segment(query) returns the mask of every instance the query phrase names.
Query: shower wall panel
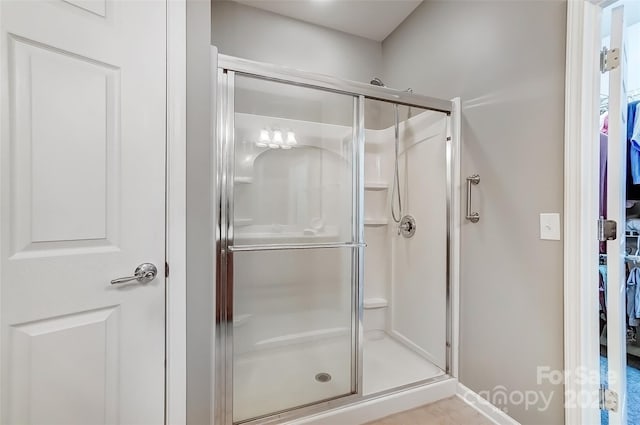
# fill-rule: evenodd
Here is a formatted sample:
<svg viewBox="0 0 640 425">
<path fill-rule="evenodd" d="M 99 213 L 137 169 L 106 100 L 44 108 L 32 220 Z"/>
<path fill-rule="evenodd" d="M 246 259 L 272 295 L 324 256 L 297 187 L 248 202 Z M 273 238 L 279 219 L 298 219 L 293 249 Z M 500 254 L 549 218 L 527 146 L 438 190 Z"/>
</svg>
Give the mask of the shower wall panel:
<svg viewBox="0 0 640 425">
<path fill-rule="evenodd" d="M 446 157 L 446 117 L 438 113 L 424 112 L 402 123 L 400 127 L 400 143 L 399 174 L 404 213 L 414 217 L 418 227 L 413 237 L 407 238 L 397 235 L 397 226 L 392 227 L 392 269 L 390 313 L 391 317 L 390 330 L 393 335 L 413 348 L 442 369 L 446 369 L 447 278 L 447 180 Z"/>
</svg>

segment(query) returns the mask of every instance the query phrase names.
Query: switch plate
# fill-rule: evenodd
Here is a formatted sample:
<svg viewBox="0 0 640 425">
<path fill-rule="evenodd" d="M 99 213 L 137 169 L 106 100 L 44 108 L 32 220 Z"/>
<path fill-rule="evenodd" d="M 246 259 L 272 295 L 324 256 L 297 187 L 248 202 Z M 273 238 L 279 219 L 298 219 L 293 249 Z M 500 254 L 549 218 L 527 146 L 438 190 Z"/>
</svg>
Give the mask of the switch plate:
<svg viewBox="0 0 640 425">
<path fill-rule="evenodd" d="M 560 240 L 560 213 L 540 213 L 540 239 L 545 240 Z"/>
</svg>

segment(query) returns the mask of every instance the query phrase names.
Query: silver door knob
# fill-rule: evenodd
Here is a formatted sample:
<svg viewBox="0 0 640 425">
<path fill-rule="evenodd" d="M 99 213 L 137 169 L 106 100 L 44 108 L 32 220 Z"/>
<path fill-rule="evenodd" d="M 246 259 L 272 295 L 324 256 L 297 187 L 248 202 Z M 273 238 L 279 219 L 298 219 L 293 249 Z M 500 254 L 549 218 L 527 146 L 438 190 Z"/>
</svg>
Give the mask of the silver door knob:
<svg viewBox="0 0 640 425">
<path fill-rule="evenodd" d="M 155 265 L 150 263 L 143 263 L 136 268 L 133 276 L 124 277 L 115 279 L 111 281 L 112 285 L 125 283 L 135 281 L 139 283 L 145 284 L 151 282 L 157 275 L 157 269 Z"/>
</svg>

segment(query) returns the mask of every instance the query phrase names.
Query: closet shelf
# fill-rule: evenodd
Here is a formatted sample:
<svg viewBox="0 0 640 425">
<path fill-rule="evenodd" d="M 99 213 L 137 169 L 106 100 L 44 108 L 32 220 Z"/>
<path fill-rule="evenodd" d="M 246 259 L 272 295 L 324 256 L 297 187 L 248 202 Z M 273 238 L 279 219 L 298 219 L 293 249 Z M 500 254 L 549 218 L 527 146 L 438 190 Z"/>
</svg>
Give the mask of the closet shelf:
<svg viewBox="0 0 640 425">
<path fill-rule="evenodd" d="M 365 181 L 365 182 L 364 186 L 365 190 L 376 191 L 386 190 L 389 188 L 389 184 L 387 182 L 375 181 Z"/>
<path fill-rule="evenodd" d="M 388 219 L 384 218 L 365 218 L 364 221 L 364 225 L 373 227 L 384 226 L 388 224 Z"/>
</svg>

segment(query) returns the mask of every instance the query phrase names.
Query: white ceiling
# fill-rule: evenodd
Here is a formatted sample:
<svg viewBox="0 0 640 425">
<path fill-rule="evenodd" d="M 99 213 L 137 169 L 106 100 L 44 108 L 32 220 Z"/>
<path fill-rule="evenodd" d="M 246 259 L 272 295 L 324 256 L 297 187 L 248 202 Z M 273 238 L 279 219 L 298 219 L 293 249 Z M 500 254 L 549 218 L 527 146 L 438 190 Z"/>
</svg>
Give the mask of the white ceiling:
<svg viewBox="0 0 640 425">
<path fill-rule="evenodd" d="M 408 15 L 420 4 L 423 0 L 233 0 L 240 3 L 272 12 L 299 20 L 341 31 L 377 41 L 382 41 L 401 24 Z"/>
</svg>

